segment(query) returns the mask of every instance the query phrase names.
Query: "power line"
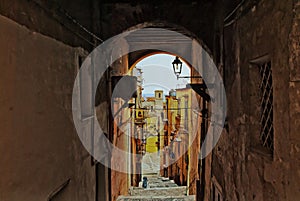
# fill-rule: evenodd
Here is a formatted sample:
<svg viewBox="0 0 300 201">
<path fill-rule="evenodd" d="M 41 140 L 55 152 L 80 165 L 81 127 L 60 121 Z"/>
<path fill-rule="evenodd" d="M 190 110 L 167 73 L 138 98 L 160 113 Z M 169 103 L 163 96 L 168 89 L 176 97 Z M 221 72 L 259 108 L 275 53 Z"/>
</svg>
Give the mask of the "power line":
<svg viewBox="0 0 300 201">
<path fill-rule="evenodd" d="M 85 27 L 81 24 L 73 17 L 63 8 L 61 7 L 63 6 L 59 5 L 59 11 L 63 14 L 75 24 L 81 28 L 83 30 L 94 38 L 101 42 L 103 42 L 103 40 L 90 31 Z"/>
<path fill-rule="evenodd" d="M 67 29 L 72 33 L 82 39 L 86 42 L 93 46 L 95 45 L 94 42 L 91 41 L 74 30 L 66 25 L 63 21 L 58 18 L 53 12 L 43 5 L 42 4 L 42 3 L 36 0 L 32 0 L 33 3 L 48 13 L 48 15 L 58 22 L 60 24 Z M 76 20 L 76 19 L 69 14 L 59 5 L 57 6 L 61 9 L 57 10 L 73 23 L 79 27 L 82 30 L 94 38 L 101 42 L 103 42 L 103 40 L 90 31 Z"/>
</svg>

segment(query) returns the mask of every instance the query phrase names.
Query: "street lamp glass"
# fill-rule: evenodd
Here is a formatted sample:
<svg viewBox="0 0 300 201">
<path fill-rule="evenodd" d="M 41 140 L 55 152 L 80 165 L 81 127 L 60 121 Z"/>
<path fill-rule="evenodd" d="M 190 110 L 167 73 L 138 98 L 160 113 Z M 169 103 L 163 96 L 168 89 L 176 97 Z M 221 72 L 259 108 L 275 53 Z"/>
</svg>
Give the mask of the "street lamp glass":
<svg viewBox="0 0 300 201">
<path fill-rule="evenodd" d="M 174 72 L 176 76 L 179 76 L 181 74 L 182 68 L 182 63 L 177 55 L 175 59 L 172 63 Z"/>
</svg>

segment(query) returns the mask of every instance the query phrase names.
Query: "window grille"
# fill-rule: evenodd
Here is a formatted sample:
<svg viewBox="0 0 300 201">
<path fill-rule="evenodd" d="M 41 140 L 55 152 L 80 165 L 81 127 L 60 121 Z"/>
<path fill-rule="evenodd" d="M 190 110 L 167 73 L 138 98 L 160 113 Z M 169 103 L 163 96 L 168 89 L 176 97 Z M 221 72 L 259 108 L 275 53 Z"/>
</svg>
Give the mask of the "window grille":
<svg viewBox="0 0 300 201">
<path fill-rule="evenodd" d="M 273 117 L 273 92 L 272 77 L 272 73 L 271 62 L 267 62 L 260 65 L 259 64 L 260 70 L 261 80 L 260 84 L 261 100 L 261 117 L 260 121 L 261 127 L 260 139 L 263 146 L 273 153 L 274 145 L 274 138 Z"/>
</svg>

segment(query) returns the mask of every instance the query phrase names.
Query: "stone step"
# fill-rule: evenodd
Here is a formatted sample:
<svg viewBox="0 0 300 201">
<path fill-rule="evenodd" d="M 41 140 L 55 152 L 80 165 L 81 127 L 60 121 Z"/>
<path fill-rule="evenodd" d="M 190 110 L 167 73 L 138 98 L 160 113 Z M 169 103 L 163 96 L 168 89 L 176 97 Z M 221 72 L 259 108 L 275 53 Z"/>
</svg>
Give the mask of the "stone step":
<svg viewBox="0 0 300 201">
<path fill-rule="evenodd" d="M 149 188 L 156 188 L 171 187 L 178 187 L 178 185 L 173 182 L 166 182 L 162 183 L 149 183 Z"/>
<path fill-rule="evenodd" d="M 157 177 L 147 177 L 148 181 L 148 188 L 156 188 L 173 187 L 178 187 L 178 185 L 173 181 L 175 180 L 170 180 L 170 179 L 165 177 L 161 177 L 155 176 Z M 141 181 L 139 185 L 140 187 L 142 186 L 142 182 Z"/>
<path fill-rule="evenodd" d="M 182 196 L 186 195 L 187 187 L 185 186 L 177 186 L 175 187 L 163 187 L 151 188 L 147 188 L 131 187 L 129 190 L 129 195 L 134 196 L 142 196 L 140 195 L 147 196 Z"/>
<path fill-rule="evenodd" d="M 148 182 L 154 182 L 152 183 L 163 182 L 173 182 L 174 184 L 174 180 L 170 180 L 169 178 L 147 178 L 148 180 Z"/>
<path fill-rule="evenodd" d="M 117 199 L 117 201 L 194 201 L 196 200 L 195 195 L 191 195 L 189 196 L 119 196 Z"/>
<path fill-rule="evenodd" d="M 149 173 L 147 174 L 143 174 L 143 176 L 145 176 L 149 178 L 160 178 L 157 173 Z"/>
</svg>

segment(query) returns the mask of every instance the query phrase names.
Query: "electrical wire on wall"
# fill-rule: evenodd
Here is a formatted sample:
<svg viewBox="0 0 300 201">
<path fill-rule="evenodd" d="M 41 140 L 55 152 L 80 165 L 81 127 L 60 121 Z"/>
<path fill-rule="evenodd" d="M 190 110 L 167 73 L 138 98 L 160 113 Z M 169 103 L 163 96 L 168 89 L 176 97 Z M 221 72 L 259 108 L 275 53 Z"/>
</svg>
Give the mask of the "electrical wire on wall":
<svg viewBox="0 0 300 201">
<path fill-rule="evenodd" d="M 88 30 L 85 26 L 81 24 L 72 16 L 60 5 L 56 2 L 57 5 L 55 6 L 59 9 L 56 9 L 53 11 L 44 6 L 44 3 L 41 2 L 37 0 L 32 0 L 33 3 L 43 10 L 52 18 L 60 24 L 65 28 L 75 35 L 91 45 L 95 46 L 95 42 L 88 39 L 73 29 L 69 26 L 67 26 L 68 23 L 60 19 L 61 18 L 67 19 L 69 22 L 75 25 L 92 38 L 98 40 L 101 44 L 103 41 L 103 40 L 95 34 Z M 59 13 L 60 15 L 57 14 Z"/>
</svg>

